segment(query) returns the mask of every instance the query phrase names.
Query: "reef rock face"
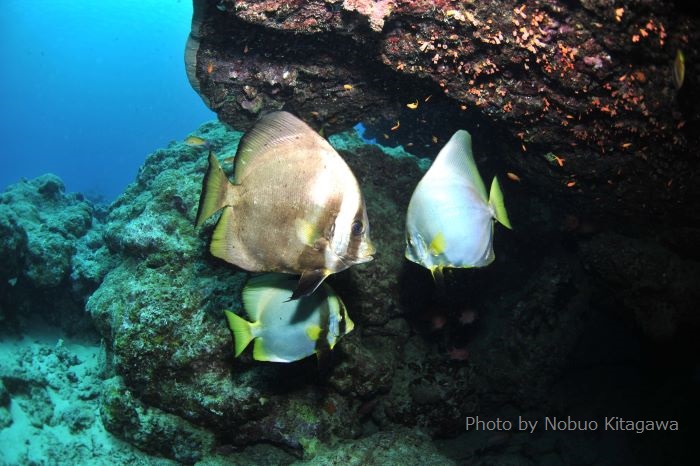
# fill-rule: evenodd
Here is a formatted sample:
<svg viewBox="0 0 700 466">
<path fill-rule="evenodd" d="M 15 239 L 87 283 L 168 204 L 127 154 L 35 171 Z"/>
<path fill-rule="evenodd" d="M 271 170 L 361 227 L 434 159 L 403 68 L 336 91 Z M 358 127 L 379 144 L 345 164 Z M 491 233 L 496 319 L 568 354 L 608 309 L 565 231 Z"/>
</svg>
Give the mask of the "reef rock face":
<svg viewBox="0 0 700 466">
<path fill-rule="evenodd" d="M 687 208 L 697 198 L 699 98 L 695 82 L 700 61 L 695 45 L 700 39 L 698 18 L 681 9 L 679 1 L 544 1 L 469 1 L 321 0 L 284 2 L 276 0 L 222 0 L 218 2 L 195 0 L 192 30 L 186 53 L 189 81 L 220 119 L 243 131 L 263 112 L 283 107 L 331 133 L 363 121 L 374 135 L 393 144 L 414 145 L 416 153 L 434 155 L 456 129 L 466 129 L 526 183 L 561 197 L 578 208 L 598 215 L 669 218 L 682 211 L 697 223 L 700 210 Z M 685 54 L 685 83 L 678 89 L 674 84 L 674 58 L 678 49 Z"/>
<path fill-rule="evenodd" d="M 334 437 L 352 439 L 361 433 L 357 411 L 361 398 L 389 392 L 393 362 L 406 336 L 406 326 L 386 325 L 381 341 L 374 341 L 370 332 L 356 331 L 343 339 L 334 353 L 340 364 L 338 374 L 320 375 L 313 358 L 290 365 L 255 363 L 247 354 L 235 361 L 233 357 L 231 336 L 222 311 L 226 308 L 241 312 L 240 291 L 249 274 L 212 257 L 208 251 L 213 221 L 198 232 L 193 227 L 202 178 L 206 168 L 206 150 L 179 143 L 150 155 L 132 186 L 111 206 L 102 235 L 117 263 L 88 301 L 87 308 L 108 345 L 116 374 L 121 377 L 106 384 L 102 415 L 106 427 L 115 434 L 149 452 L 191 463 L 205 455 L 212 446 L 211 432 L 216 432 L 218 443 L 240 447 L 265 440 L 292 452 L 310 455 L 318 441 L 327 442 Z M 329 281 L 343 298 L 357 324 L 382 326 L 401 313 L 395 285 L 402 271 L 403 217 L 411 192 L 397 187 L 415 184 L 422 174 L 418 160 L 404 153 L 391 157 L 350 137 L 333 141 L 340 147 L 365 148 L 344 154 L 365 188 L 369 213 L 378 228 L 374 244 L 381 249 L 373 268 L 362 266 Z M 208 140 L 220 158 L 231 157 L 242 134 L 226 130 L 221 124 L 206 124 L 196 134 Z M 397 173 L 399 185 L 385 182 Z M 127 391 L 131 396 L 109 395 Z"/>
<path fill-rule="evenodd" d="M 2 243 L 0 250 L 0 260 L 3 265 L 0 271 L 0 319 L 16 320 L 23 312 L 39 310 L 50 322 L 58 323 L 68 330 L 75 332 L 80 328 L 71 328 L 82 311 L 86 296 L 95 289 L 110 266 L 109 256 L 99 233 L 100 225 L 95 206 L 78 194 L 66 194 L 63 182 L 55 175 L 47 174 L 32 180 L 24 180 L 7 188 L 0 196 L 0 236 Z M 57 307 L 63 312 L 59 315 L 52 310 Z"/>
</svg>

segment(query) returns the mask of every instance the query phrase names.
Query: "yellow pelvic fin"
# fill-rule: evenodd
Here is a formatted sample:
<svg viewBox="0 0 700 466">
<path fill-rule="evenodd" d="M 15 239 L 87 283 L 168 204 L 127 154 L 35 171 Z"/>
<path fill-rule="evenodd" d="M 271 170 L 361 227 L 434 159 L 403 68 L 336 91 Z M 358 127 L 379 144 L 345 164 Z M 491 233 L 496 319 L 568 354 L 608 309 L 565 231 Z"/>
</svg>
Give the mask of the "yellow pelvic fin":
<svg viewBox="0 0 700 466">
<path fill-rule="evenodd" d="M 491 186 L 489 199 L 489 203 L 493 210 L 495 219 L 500 223 L 509 229 L 513 229 L 512 228 L 507 212 L 505 208 L 503 195 L 497 177 L 494 177 Z"/>
<path fill-rule="evenodd" d="M 327 269 L 321 269 L 319 270 L 310 270 L 304 271 L 300 277 L 298 284 L 289 300 L 295 300 L 305 296 L 309 296 L 320 286 L 323 281 L 330 273 Z"/>
<path fill-rule="evenodd" d="M 317 325 L 311 325 L 306 328 L 306 333 L 310 340 L 313 341 L 317 341 L 321 333 L 321 327 Z"/>
<path fill-rule="evenodd" d="M 234 337 L 235 357 L 238 357 L 248 345 L 254 337 L 252 331 L 252 324 L 241 317 L 228 310 L 224 310 L 231 331 Z"/>
<path fill-rule="evenodd" d="M 446 249 L 446 241 L 445 236 L 442 231 L 438 233 L 438 234 L 434 236 L 429 246 L 429 251 L 433 256 L 437 256 L 444 253 Z"/>
<path fill-rule="evenodd" d="M 443 271 L 443 266 L 435 266 L 430 269 L 432 275 L 436 286 L 437 296 L 439 300 L 444 300 L 446 296 L 446 289 L 444 276 Z"/>
<path fill-rule="evenodd" d="M 203 180 L 196 220 L 196 226 L 199 227 L 206 220 L 223 207 L 229 204 L 229 189 L 233 186 L 229 181 L 214 154 L 210 150 L 208 159 L 209 163 L 208 170 Z"/>
</svg>

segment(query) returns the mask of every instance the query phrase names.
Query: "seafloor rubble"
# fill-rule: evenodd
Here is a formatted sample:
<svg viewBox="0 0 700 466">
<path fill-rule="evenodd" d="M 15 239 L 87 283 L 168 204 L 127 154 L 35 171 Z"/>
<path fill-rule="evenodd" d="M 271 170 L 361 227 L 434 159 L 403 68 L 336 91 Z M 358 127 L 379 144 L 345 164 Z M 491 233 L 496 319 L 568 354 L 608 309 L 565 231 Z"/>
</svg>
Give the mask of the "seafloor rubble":
<svg viewBox="0 0 700 466">
<path fill-rule="evenodd" d="M 476 144 L 503 160 L 505 167 L 529 186 L 565 200 L 574 208 L 606 218 L 670 218 L 680 215 L 698 220 L 698 210 L 687 208 L 698 195 L 698 101 L 698 19 L 676 1 L 540 0 L 517 1 L 385 0 L 323 0 L 301 1 L 257 0 L 194 1 L 195 11 L 187 55 L 189 81 L 221 120 L 245 131 L 261 112 L 283 108 L 293 112 L 330 134 L 364 121 L 372 134 L 388 145 L 402 144 L 418 154 L 434 154 L 457 129 L 466 128 L 475 135 Z M 685 54 L 685 82 L 677 89 L 673 76 L 677 50 Z"/>
<path fill-rule="evenodd" d="M 615 456 L 623 463 L 656 464 L 683 458 L 684 434 L 659 436 L 653 446 L 638 436 L 617 441 L 602 432 L 485 433 L 464 431 L 464 416 L 540 419 L 547 416 L 590 418 L 623 413 L 630 417 L 647 413 L 688 423 L 699 407 L 690 395 L 699 382 L 688 375 L 698 366 L 698 314 L 692 312 L 700 271 L 696 226 L 605 224 L 571 214 L 569 207 L 515 182 L 503 185 L 514 231 L 496 230 L 496 260 L 489 268 L 452 271 L 446 275 L 446 297 L 437 296 L 429 272 L 403 259 L 403 220 L 410 195 L 427 162 L 400 150 L 368 145 L 352 132 L 330 138 L 357 176 L 365 194 L 376 252 L 375 260 L 330 277 L 329 282 L 342 297 L 357 328 L 339 342 L 326 366 L 319 367 L 314 357 L 290 365 L 254 362 L 248 351 L 236 360 L 222 309 L 241 311 L 240 291 L 248 274 L 210 256 L 207 246 L 213 222 L 196 231 L 193 227 L 207 150 L 177 142 L 148 156 L 134 183 L 106 211 L 75 195 L 64 193 L 60 180 L 50 175 L 14 185 L 0 195 L 0 224 L 5 264 L 0 291 L 3 331 L 21 334 L 40 316 L 69 330 L 97 328 L 104 350 L 99 386 L 89 399 L 99 402 L 99 423 L 115 436 L 149 453 L 185 463 L 215 464 L 228 459 L 246 464 L 308 462 L 312 464 L 408 464 L 421 457 L 423 465 L 459 463 L 570 464 L 574 458 L 590 465 Z M 11 405 L 52 382 L 26 377 L 20 368 L 3 367 L 0 376 L 0 425 L 12 425 Z M 194 133 L 208 141 L 221 161 L 231 157 L 241 136 L 219 123 L 207 123 Z M 502 172 L 502 160 L 476 150 L 483 178 Z M 45 419 L 60 419 L 58 408 L 46 403 Z M 83 408 L 72 411 L 84 425 Z M 48 270 L 39 274 L 36 257 Z"/>
</svg>

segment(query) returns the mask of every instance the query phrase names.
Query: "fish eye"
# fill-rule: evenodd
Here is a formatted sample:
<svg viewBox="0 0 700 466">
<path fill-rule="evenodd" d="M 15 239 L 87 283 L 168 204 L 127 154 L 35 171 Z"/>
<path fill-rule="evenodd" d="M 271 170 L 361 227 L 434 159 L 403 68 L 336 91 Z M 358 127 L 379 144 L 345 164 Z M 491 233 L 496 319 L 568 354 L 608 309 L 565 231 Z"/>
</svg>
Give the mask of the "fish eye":
<svg viewBox="0 0 700 466">
<path fill-rule="evenodd" d="M 356 236 L 362 234 L 364 230 L 364 227 L 362 222 L 358 220 L 357 220 L 352 223 L 351 228 L 351 233 Z"/>
</svg>

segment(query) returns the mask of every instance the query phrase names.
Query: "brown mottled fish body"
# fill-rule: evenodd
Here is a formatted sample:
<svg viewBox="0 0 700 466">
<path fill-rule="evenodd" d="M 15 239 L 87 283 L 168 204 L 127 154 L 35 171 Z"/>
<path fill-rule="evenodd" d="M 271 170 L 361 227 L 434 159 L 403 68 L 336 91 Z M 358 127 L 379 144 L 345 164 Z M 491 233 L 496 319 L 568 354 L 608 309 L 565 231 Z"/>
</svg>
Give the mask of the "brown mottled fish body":
<svg viewBox="0 0 700 466">
<path fill-rule="evenodd" d="M 229 182 L 213 153 L 209 158 L 210 167 L 204 182 L 197 219 L 197 226 L 222 207 L 223 211 L 212 238 L 211 254 L 249 271 L 299 273 L 303 276 L 292 298 L 311 294 L 328 275 L 345 269 L 354 264 L 369 261 L 374 250 L 369 239 L 369 228 L 364 200 L 353 173 L 329 143 L 304 123 L 287 112 L 274 112 L 263 117 L 242 139 L 235 160 L 233 184 Z"/>
</svg>

